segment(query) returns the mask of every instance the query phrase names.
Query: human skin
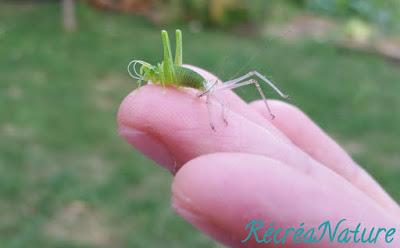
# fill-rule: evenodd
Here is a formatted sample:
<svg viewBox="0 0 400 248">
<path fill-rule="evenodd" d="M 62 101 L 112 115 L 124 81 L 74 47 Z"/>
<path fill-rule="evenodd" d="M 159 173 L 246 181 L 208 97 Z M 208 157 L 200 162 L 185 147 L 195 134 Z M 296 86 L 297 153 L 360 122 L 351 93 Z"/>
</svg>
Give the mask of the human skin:
<svg viewBox="0 0 400 248">
<path fill-rule="evenodd" d="M 231 247 L 270 247 L 274 244 L 257 244 L 253 239 L 245 243 L 240 242 L 246 237 L 245 225 L 252 219 L 264 220 L 266 224 L 274 222 L 275 226 L 284 228 L 297 227 L 303 222 L 308 226 L 315 227 L 328 220 L 334 223 L 344 218 L 348 220 L 345 225 L 354 228 L 359 222 L 365 227 L 393 227 L 400 231 L 400 207 L 367 172 L 362 169 L 343 149 L 314 123 L 299 109 L 287 103 L 274 100 L 268 101 L 276 118 L 271 120 L 263 102 L 259 101 L 248 104 L 231 91 L 220 92 L 216 94 L 216 98 L 224 103 L 228 126 L 221 120 L 221 104 L 213 102 L 212 113 L 210 117 L 204 100 L 196 97 L 195 90 L 179 89 L 171 87 L 163 88 L 157 85 L 146 85 L 128 95 L 121 104 L 117 118 L 120 135 L 134 147 L 163 167 L 171 171 L 174 176 L 172 187 L 172 205 L 176 212 L 199 229 L 214 239 Z M 366 245 L 349 243 L 342 244 L 324 241 L 312 244 L 296 244 L 289 242 L 282 247 L 366 247 Z M 400 236 L 397 232 L 397 238 L 390 244 L 380 242 L 372 247 L 399 247 Z M 214 80 L 215 76 L 199 68 L 191 67 L 209 79 Z M 210 118 L 214 123 L 216 130 L 211 129 L 209 123 Z"/>
</svg>

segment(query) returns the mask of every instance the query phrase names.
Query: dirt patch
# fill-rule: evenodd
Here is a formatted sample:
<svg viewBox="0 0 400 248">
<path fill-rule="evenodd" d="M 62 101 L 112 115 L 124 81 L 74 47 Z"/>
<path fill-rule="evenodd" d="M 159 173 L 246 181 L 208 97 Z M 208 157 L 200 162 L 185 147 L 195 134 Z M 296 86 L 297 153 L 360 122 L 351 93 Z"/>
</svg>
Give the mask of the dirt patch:
<svg viewBox="0 0 400 248">
<path fill-rule="evenodd" d="M 399 63 L 400 61 L 400 38 L 394 38 L 390 39 L 386 38 L 388 39 L 384 39 L 377 42 L 375 46 L 376 51 L 386 57 L 390 59 L 397 60 Z"/>
<path fill-rule="evenodd" d="M 101 110 L 105 111 L 112 110 L 116 107 L 118 103 L 115 99 L 115 95 L 123 89 L 127 88 L 130 83 L 129 78 L 118 75 L 106 75 L 95 82 L 93 87 L 91 99 L 94 105 Z M 133 85 L 131 83 L 132 87 L 133 89 Z"/>
<path fill-rule="evenodd" d="M 89 208 L 83 201 L 74 201 L 64 207 L 57 212 L 55 214 L 44 226 L 44 231 L 50 238 L 58 240 L 73 242 L 84 245 L 93 245 L 99 247 L 112 247 L 110 234 L 104 223 L 103 216 L 98 212 Z"/>
<path fill-rule="evenodd" d="M 331 43 L 336 46 L 342 48 L 377 54 L 384 57 L 397 62 L 400 62 L 400 37 L 388 37 L 372 26 L 359 20 L 350 20 L 347 22 L 339 22 L 329 18 L 309 15 L 300 15 L 295 17 L 290 21 L 283 25 L 276 26 L 271 26 L 267 29 L 267 33 L 290 41 L 304 39 L 313 39 L 319 41 L 323 41 Z"/>
<path fill-rule="evenodd" d="M 343 143 L 343 147 L 349 154 L 353 156 L 357 156 L 363 154 L 366 150 L 364 144 L 356 141 L 348 141 L 350 142 L 345 142 Z"/>
<path fill-rule="evenodd" d="M 337 24 L 333 21 L 329 19 L 310 15 L 300 15 L 295 18 L 284 25 L 280 26 L 272 26 L 266 30 L 269 32 L 284 39 L 290 40 L 294 40 L 302 38 L 310 38 L 319 39 L 323 38 L 327 36 L 337 28 Z"/>
</svg>

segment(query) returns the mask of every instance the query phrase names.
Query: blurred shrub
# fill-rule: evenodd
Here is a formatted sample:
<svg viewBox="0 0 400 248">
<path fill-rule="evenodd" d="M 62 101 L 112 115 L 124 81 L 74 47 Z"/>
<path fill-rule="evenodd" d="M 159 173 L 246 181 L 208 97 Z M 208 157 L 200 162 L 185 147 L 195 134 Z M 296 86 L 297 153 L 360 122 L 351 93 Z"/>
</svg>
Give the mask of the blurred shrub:
<svg viewBox="0 0 400 248">
<path fill-rule="evenodd" d="M 382 27 L 389 28 L 397 27 L 400 32 L 400 0 L 289 0 L 86 0 L 97 7 L 145 15 L 157 24 L 165 24 L 192 21 L 198 25 L 228 28 L 244 24 L 249 28 L 249 24 L 254 27 L 258 27 L 262 25 L 270 19 L 285 17 L 290 14 L 292 6 L 299 10 L 305 9 L 318 12 L 325 15 L 330 15 L 348 18 L 360 18 L 365 21 L 378 24 Z"/>
<path fill-rule="evenodd" d="M 94 6 L 98 8 L 119 11 L 131 12 L 140 14 L 141 13 L 145 14 L 146 12 L 147 14 L 150 9 L 152 5 L 153 6 L 155 2 L 156 1 L 146 0 L 89 0 L 89 3 Z"/>
<path fill-rule="evenodd" d="M 307 8 L 321 13 L 326 14 L 337 16 L 355 16 L 363 19 L 377 24 L 383 27 L 400 29 L 400 0 L 328 0 L 306 0 L 304 3 Z"/>
<path fill-rule="evenodd" d="M 372 35 L 372 31 L 371 27 L 361 20 L 357 18 L 351 18 L 346 24 L 344 27 L 344 37 L 348 40 L 361 45 L 367 45 Z"/>
<path fill-rule="evenodd" d="M 145 15 L 158 24 L 164 24 L 174 22 L 193 21 L 201 25 L 220 27 L 230 27 L 244 23 L 256 26 L 264 21 L 266 10 L 270 1 L 260 0 L 88 0 L 91 4 L 99 8 L 115 10 Z"/>
</svg>

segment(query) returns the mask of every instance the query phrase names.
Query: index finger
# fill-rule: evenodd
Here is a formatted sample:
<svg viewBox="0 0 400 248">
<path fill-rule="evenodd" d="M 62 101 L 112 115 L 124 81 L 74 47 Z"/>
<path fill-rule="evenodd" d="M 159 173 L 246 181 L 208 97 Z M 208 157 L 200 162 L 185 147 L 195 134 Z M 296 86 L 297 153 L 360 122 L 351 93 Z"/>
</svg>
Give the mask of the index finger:
<svg viewBox="0 0 400 248">
<path fill-rule="evenodd" d="M 164 160 L 165 166 L 174 173 L 185 163 L 199 156 L 219 152 L 238 152 L 261 155 L 280 161 L 300 171 L 304 172 L 313 178 L 331 183 L 339 190 L 346 191 L 353 186 L 346 180 L 318 162 L 302 151 L 288 139 L 274 126 L 263 118 L 246 104 L 248 112 L 245 107 L 236 109 L 236 106 L 242 106 L 241 101 L 231 100 L 232 103 L 227 114 L 228 123 L 226 127 L 220 119 L 216 126 L 216 132 L 212 131 L 209 125 L 209 117 L 206 104 L 203 99 L 199 99 L 191 90 L 177 89 L 173 87 L 162 88 L 156 85 L 146 85 L 140 89 L 137 94 L 131 94 L 122 102 L 118 115 L 118 120 L 121 135 L 140 150 L 145 148 L 144 153 L 154 159 L 155 155 L 162 155 L 170 158 Z M 153 142 L 142 142 L 149 139 L 137 139 L 137 133 L 131 130 L 138 130 L 152 138 Z M 224 94 L 234 94 L 229 91 Z M 359 191 L 360 195 L 364 193 Z"/>
<path fill-rule="evenodd" d="M 216 92 L 215 97 L 218 102 L 214 101 L 209 113 L 204 98 L 198 98 L 192 90 L 180 89 L 173 87 L 162 88 L 156 85 L 147 85 L 129 94 L 121 104 L 118 115 L 119 132 L 127 141 L 157 162 L 171 170 L 175 171 L 184 163 L 197 156 L 207 153 L 218 151 L 227 151 L 231 149 L 238 151 L 246 148 L 238 146 L 247 146 L 246 150 L 251 150 L 253 145 L 246 145 L 246 132 L 250 133 L 257 129 L 270 135 L 269 139 L 273 138 L 278 139 L 280 143 L 292 143 L 279 130 L 270 123 L 266 122 L 264 117 L 252 108 L 232 91 Z M 209 80 L 217 80 L 215 76 L 201 69 L 194 69 Z M 224 103 L 229 127 L 225 127 L 221 117 L 223 111 L 220 102 Z M 212 131 L 210 127 L 210 118 L 216 126 L 216 132 Z M 261 142 L 260 136 L 266 138 L 265 134 L 254 138 Z M 235 142 L 228 143 L 235 137 Z M 255 136 L 248 135 L 247 139 Z"/>
</svg>

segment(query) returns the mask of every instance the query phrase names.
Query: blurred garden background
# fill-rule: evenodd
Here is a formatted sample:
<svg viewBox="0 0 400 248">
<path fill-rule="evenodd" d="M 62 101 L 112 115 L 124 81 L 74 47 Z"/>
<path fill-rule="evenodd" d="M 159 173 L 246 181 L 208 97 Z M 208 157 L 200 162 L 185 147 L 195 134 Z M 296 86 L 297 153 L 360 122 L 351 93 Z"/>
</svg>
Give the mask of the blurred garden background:
<svg viewBox="0 0 400 248">
<path fill-rule="evenodd" d="M 100 0 L 80 1 L 64 0 L 64 5 L 58 1 L 0 0 L 0 247 L 218 247 L 215 243 L 194 229 L 170 209 L 170 190 L 171 176 L 132 148 L 118 136 L 115 119 L 119 103 L 136 86 L 125 70 L 127 63 L 134 58 L 157 63 L 161 57 L 160 29 L 165 28 L 171 31 L 178 27 L 183 30 L 184 62 L 210 70 L 225 80 L 255 68 L 272 79 L 292 97 L 291 102 L 305 111 L 379 181 L 396 200 L 400 200 L 400 2 L 396 0 L 287 0 L 283 1 L 195 0 Z M 250 87 L 237 92 L 248 101 L 259 98 L 254 89 Z"/>
</svg>

